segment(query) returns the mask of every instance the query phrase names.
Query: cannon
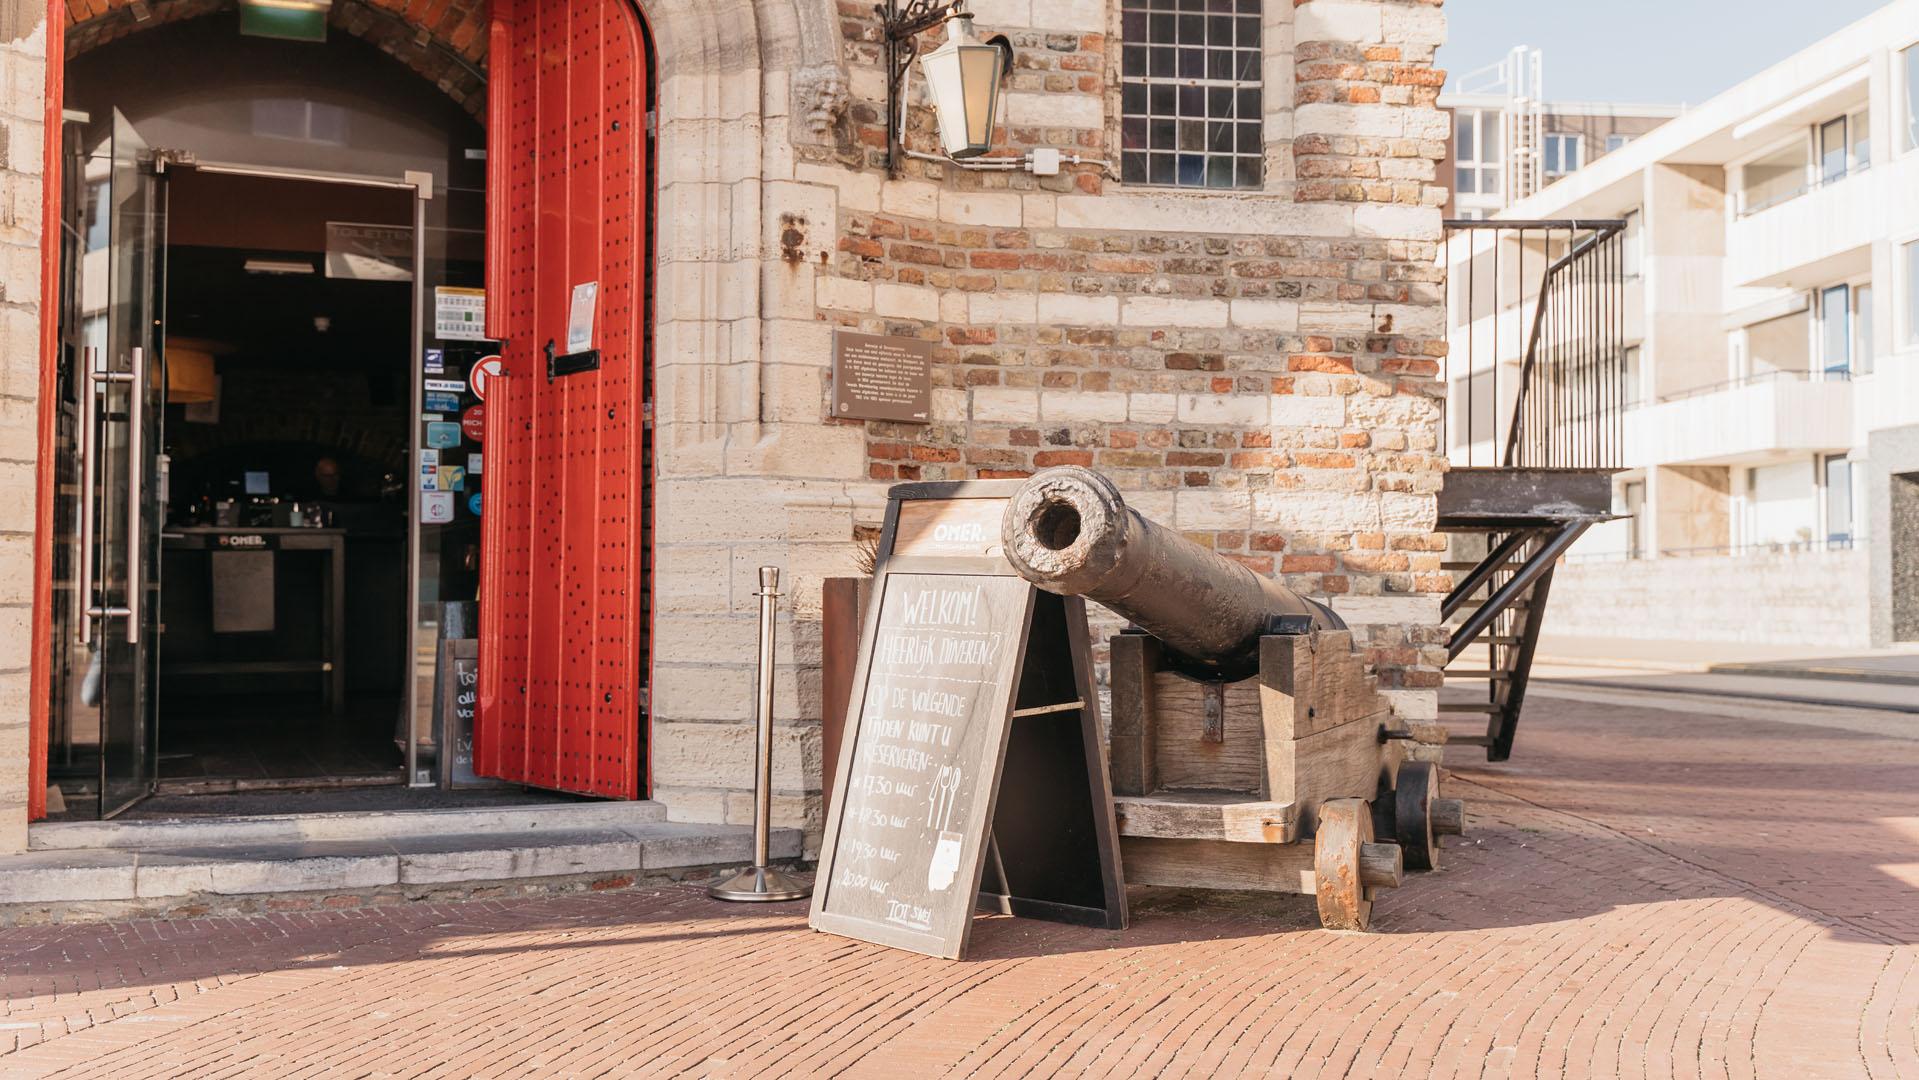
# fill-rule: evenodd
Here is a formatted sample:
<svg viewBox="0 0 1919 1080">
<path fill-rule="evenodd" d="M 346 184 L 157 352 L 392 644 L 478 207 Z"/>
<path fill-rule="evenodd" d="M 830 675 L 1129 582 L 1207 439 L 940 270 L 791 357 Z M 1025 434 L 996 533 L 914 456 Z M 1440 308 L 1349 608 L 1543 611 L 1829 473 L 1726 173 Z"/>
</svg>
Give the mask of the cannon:
<svg viewBox="0 0 1919 1080">
<path fill-rule="evenodd" d="M 1344 623 L 1332 610 L 1131 510 L 1111 481 L 1085 468 L 1063 467 L 1038 472 L 1013 493 L 1001 517 L 1002 551 L 1015 570 L 1041 590 L 1097 601 L 1133 624 L 1110 640 L 1112 711 L 1108 755 L 1126 877 L 1134 884 L 1298 892 L 1316 896 L 1322 923 L 1330 928 L 1365 929 L 1375 890 L 1397 886 L 1405 869 L 1435 869 L 1444 837 L 1463 831 L 1464 807 L 1440 795 L 1434 745 L 1444 741 L 1437 724 L 1410 724 L 1395 717 Z"/>
<path fill-rule="evenodd" d="M 1167 663 L 1195 678 L 1232 682 L 1257 672 L 1260 639 L 1267 634 L 1346 629 L 1344 622 L 1329 608 L 1146 519 L 1125 504 L 1117 488 L 1106 478 L 1086 468 L 1067 466 L 1036 473 L 1013 496 L 1001 522 L 1005 556 L 1021 574 L 1043 590 L 1095 601 L 1151 633 L 1168 649 Z"/>
</svg>

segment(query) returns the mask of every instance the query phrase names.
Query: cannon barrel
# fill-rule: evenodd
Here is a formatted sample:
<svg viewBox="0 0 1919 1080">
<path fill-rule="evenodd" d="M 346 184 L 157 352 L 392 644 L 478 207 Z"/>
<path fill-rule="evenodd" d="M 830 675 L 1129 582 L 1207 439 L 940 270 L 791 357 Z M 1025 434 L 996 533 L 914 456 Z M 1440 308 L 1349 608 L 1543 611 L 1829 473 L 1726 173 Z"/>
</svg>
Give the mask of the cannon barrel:
<svg viewBox="0 0 1919 1080">
<path fill-rule="evenodd" d="M 1043 590 L 1095 600 L 1159 639 L 1173 655 L 1167 658 L 1173 667 L 1200 678 L 1237 679 L 1256 673 L 1260 637 L 1273 632 L 1344 629 L 1344 623 L 1329 608 L 1143 517 L 1127 506 L 1113 483 L 1091 470 L 1070 466 L 1042 470 L 1023 484 L 1012 497 L 1002 519 L 1003 552 L 1020 574 Z"/>
</svg>

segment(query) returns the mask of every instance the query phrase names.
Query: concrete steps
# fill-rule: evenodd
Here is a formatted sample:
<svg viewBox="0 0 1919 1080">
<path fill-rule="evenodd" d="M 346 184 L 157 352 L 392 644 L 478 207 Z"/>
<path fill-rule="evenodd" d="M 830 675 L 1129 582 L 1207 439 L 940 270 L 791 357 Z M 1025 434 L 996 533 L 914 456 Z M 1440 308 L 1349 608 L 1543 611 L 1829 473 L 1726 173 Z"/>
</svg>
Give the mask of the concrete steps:
<svg viewBox="0 0 1919 1080">
<path fill-rule="evenodd" d="M 37 824 L 31 828 L 29 844 L 32 850 L 157 847 L 187 845 L 349 841 L 395 836 L 433 835 L 450 832 L 508 835 L 544 830 L 613 829 L 667 821 L 665 804 L 649 800 L 574 802 L 528 807 L 495 807 L 359 812 L 197 817 L 123 821 L 80 821 Z"/>
<path fill-rule="evenodd" d="M 480 809 L 38 825 L 32 829 L 32 851 L 0 858 L 0 905 L 102 904 L 297 893 L 359 894 L 434 890 L 464 884 L 520 882 L 588 876 L 659 876 L 695 868 L 744 866 L 752 860 L 751 833 L 747 827 L 666 822 L 660 803 L 626 802 L 515 809 Z M 773 830 L 770 857 L 791 862 L 801 856 L 801 833 L 793 829 Z"/>
</svg>

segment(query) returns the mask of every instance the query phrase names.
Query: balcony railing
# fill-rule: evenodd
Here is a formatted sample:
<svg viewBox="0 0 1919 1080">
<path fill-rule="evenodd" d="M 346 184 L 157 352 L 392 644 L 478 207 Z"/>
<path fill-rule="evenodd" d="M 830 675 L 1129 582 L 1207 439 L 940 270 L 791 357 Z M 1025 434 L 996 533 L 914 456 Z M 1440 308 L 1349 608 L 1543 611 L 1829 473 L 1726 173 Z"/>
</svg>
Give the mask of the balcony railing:
<svg viewBox="0 0 1919 1080">
<path fill-rule="evenodd" d="M 1791 201 L 1817 190 L 1838 184 L 1851 177 L 1869 170 L 1869 163 L 1861 162 L 1836 171 L 1830 174 L 1807 178 L 1797 185 L 1771 190 L 1763 190 L 1756 199 L 1751 198 L 1748 192 L 1742 190 L 1738 196 L 1738 219 L 1743 219 Z"/>
<path fill-rule="evenodd" d="M 1783 381 L 1804 382 L 1849 382 L 1852 374 L 1846 367 L 1816 370 L 1782 369 L 1752 373 L 1738 378 L 1677 391 L 1660 396 L 1657 400 L 1660 404 L 1690 399 L 1740 388 Z M 1638 402 L 1628 404 L 1628 408 L 1638 407 Z"/>
<path fill-rule="evenodd" d="M 1623 419 L 1628 392 L 1625 365 L 1625 220 L 1447 220 L 1447 294 L 1458 306 L 1450 323 L 1448 365 L 1467 379 L 1463 401 L 1451 407 L 1448 424 L 1462 424 L 1470 437 L 1460 442 L 1470 459 L 1482 433 L 1504 428 L 1503 442 L 1495 447 L 1496 459 L 1463 464 L 1519 468 L 1617 468 L 1622 463 Z M 1518 374 L 1505 395 L 1499 386 L 1501 314 L 1516 308 L 1522 352 Z M 1490 314 L 1491 366 L 1475 372 L 1481 310 Z M 1477 384 L 1482 375 L 1492 382 L 1483 394 Z M 1493 416 L 1475 416 L 1488 408 Z"/>
</svg>

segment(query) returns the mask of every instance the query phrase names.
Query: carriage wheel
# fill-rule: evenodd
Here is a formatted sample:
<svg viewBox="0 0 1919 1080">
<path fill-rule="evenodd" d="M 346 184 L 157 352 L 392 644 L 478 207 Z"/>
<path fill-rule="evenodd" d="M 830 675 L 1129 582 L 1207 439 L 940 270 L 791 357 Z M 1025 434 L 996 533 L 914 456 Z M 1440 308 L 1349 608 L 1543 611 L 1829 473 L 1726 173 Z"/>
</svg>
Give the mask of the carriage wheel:
<svg viewBox="0 0 1919 1080">
<path fill-rule="evenodd" d="M 1399 886 L 1402 876 L 1401 852 L 1397 844 L 1375 843 L 1370 807 L 1365 800 L 1350 798 L 1327 801 L 1320 806 L 1315 841 L 1315 888 L 1322 927 L 1329 929 L 1364 930 L 1369 926 L 1374 889 Z"/>
</svg>

